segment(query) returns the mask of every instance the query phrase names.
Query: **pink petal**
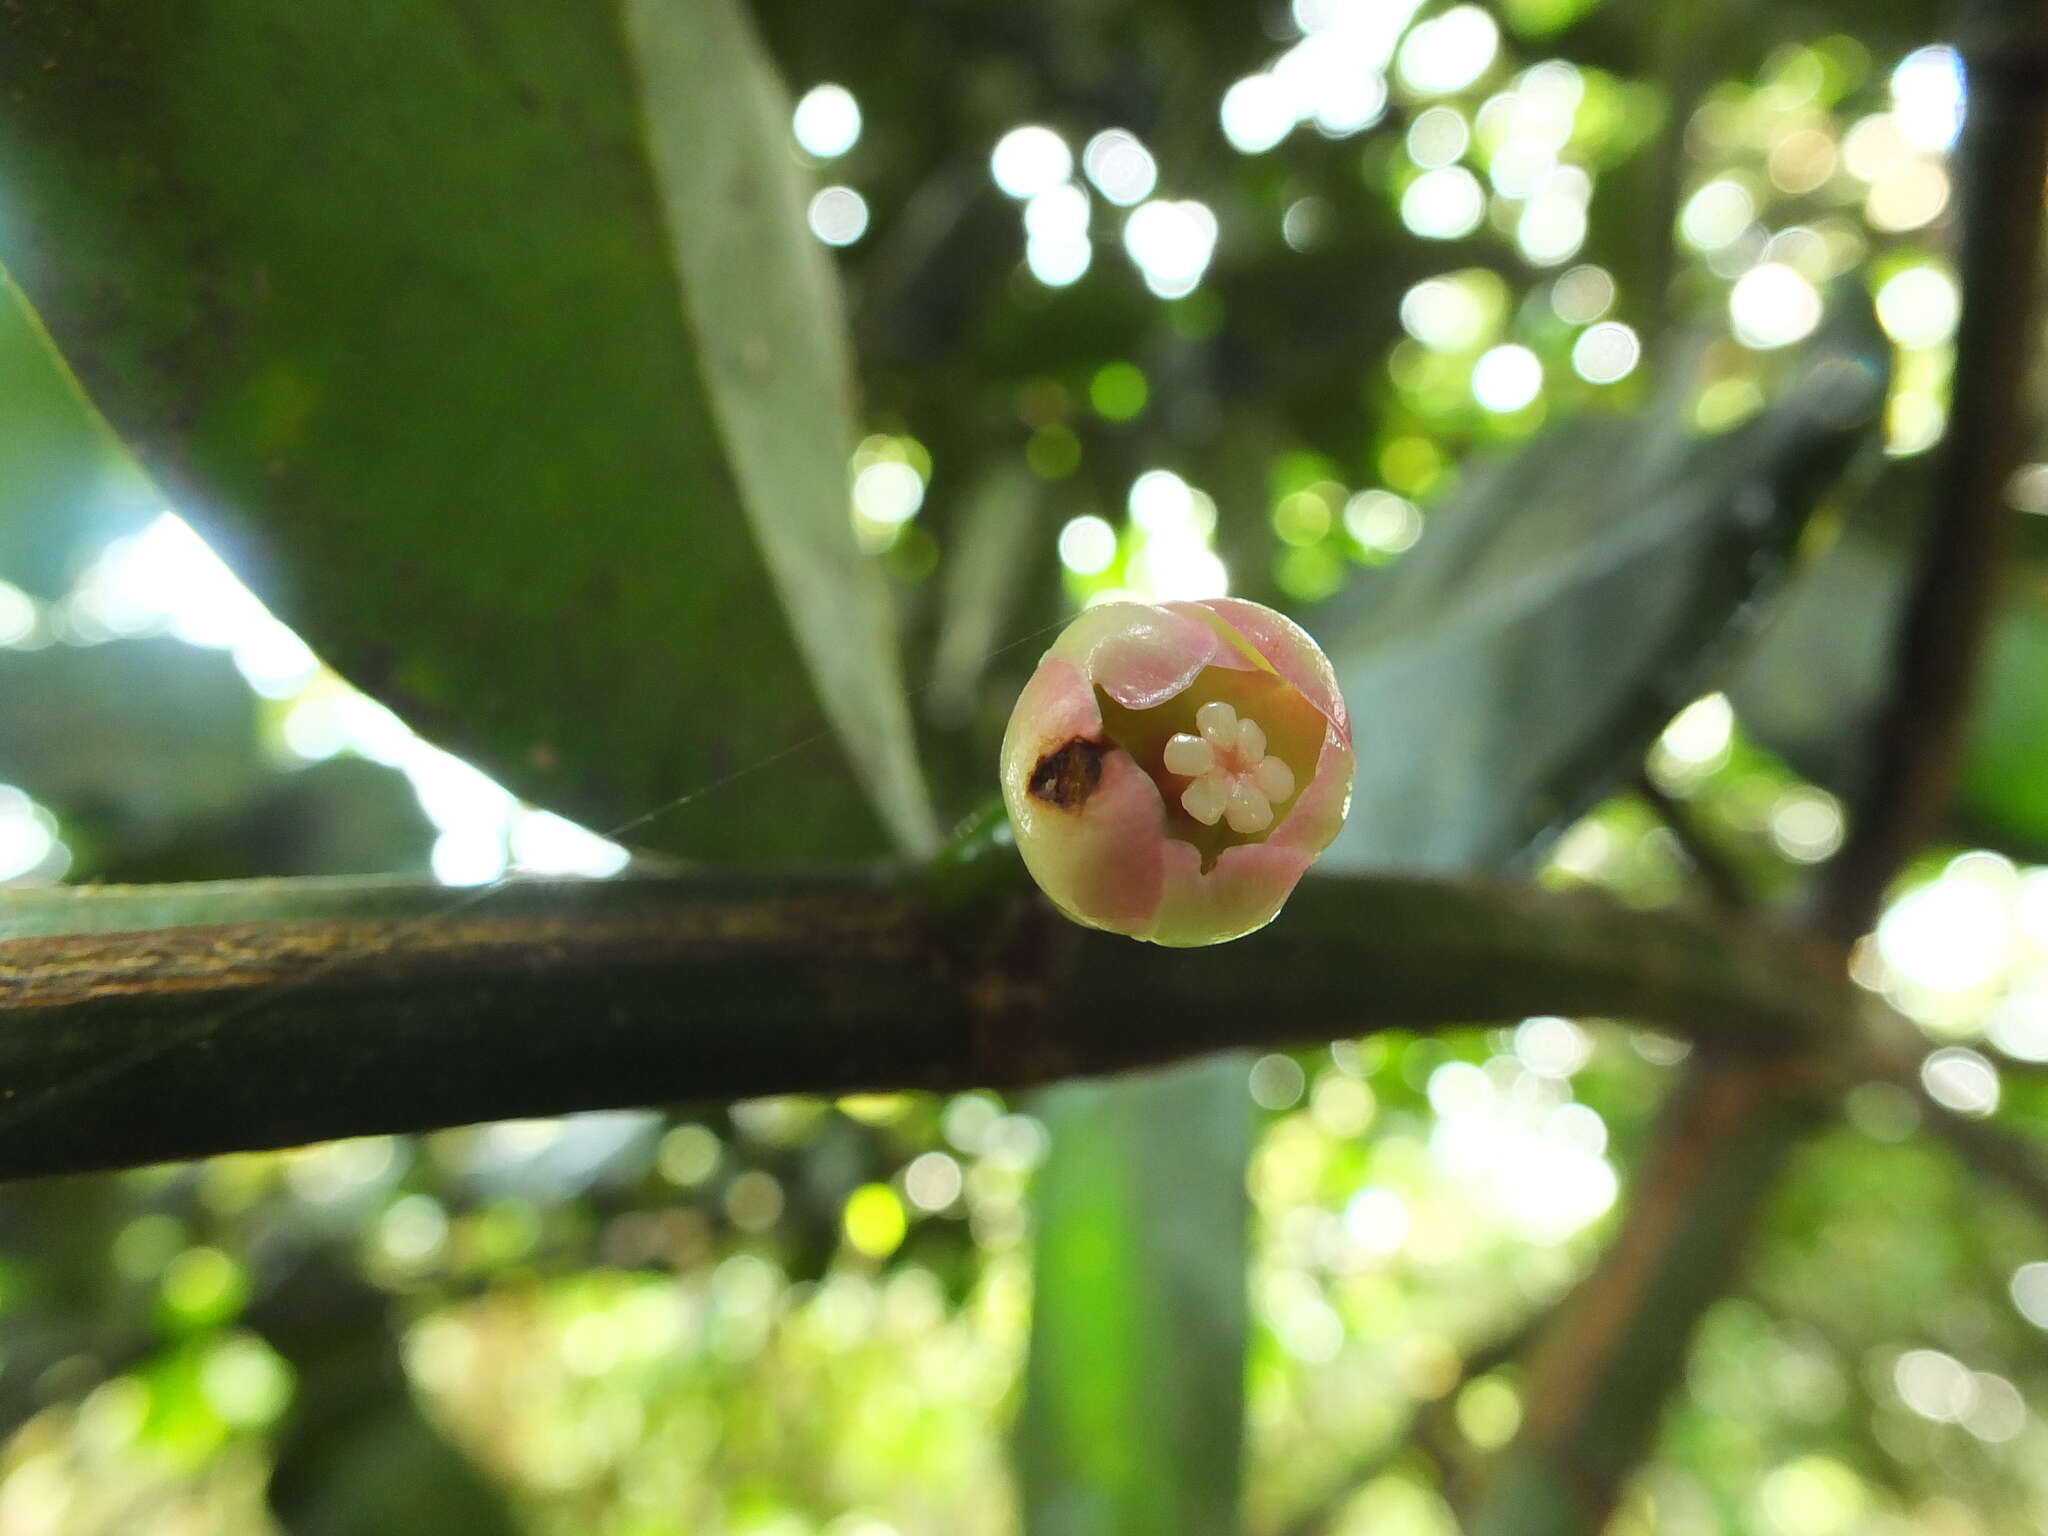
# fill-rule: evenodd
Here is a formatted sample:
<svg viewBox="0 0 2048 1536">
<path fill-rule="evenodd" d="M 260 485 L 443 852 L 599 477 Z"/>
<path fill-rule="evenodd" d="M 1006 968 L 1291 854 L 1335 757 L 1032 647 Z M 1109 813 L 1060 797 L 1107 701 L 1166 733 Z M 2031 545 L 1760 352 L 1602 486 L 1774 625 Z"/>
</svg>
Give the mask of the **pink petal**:
<svg viewBox="0 0 2048 1536">
<path fill-rule="evenodd" d="M 1144 930 L 1157 908 L 1163 875 L 1164 807 L 1157 787 L 1127 754 L 1104 741 L 1100 714 L 1088 676 L 1058 648 L 1046 655 L 1021 694 L 1002 747 L 1000 774 L 1019 849 L 1034 877 L 1059 908 L 1084 924 L 1128 932 Z M 1043 761 L 1076 743 L 1099 749 L 1099 775 L 1078 804 L 1056 804 L 1031 793 L 1031 779 Z"/>
<path fill-rule="evenodd" d="M 1022 690 L 1007 727 L 1001 758 L 1003 780 L 1009 783 L 1013 759 L 1021 762 L 1025 777 L 1041 757 L 1073 738 L 1099 738 L 1104 724 L 1089 680 L 1080 667 L 1056 650 L 1048 651 Z"/>
<path fill-rule="evenodd" d="M 1271 841 L 1227 847 L 1207 873 L 1201 872 L 1198 852 L 1186 843 L 1173 838 L 1164 842 L 1164 888 L 1150 930 L 1141 936 L 1164 946 L 1191 947 L 1237 938 L 1270 923 L 1312 861 L 1312 855 L 1298 848 L 1277 846 Z"/>
<path fill-rule="evenodd" d="M 1070 811 L 1027 798 L 1016 829 L 1018 846 L 1033 877 L 1057 906 L 1080 923 L 1124 933 L 1143 933 L 1153 922 L 1161 900 L 1166 850 L 1179 845 L 1165 839 L 1163 804 L 1157 787 L 1125 752 L 1113 750 L 1101 760 L 1101 778 L 1084 805 Z"/>
<path fill-rule="evenodd" d="M 1056 643 L 1053 652 L 1071 659 L 1094 684 L 1129 709 L 1151 708 L 1183 691 L 1205 666 L 1247 666 L 1206 622 L 1171 607 L 1132 603 L 1108 603 L 1085 611 Z"/>
<path fill-rule="evenodd" d="M 1348 714 L 1331 665 L 1311 637 L 1290 619 L 1268 608 L 1238 599 L 1218 598 L 1201 603 L 1229 623 L 1284 678 L 1328 718 L 1347 744 L 1350 738 Z"/>
<path fill-rule="evenodd" d="M 1340 737 L 1333 725 L 1320 750 L 1314 776 L 1308 785 L 1302 789 L 1284 817 L 1269 835 L 1266 844 L 1300 851 L 1312 858 L 1329 845 L 1343 825 L 1349 805 L 1355 762 L 1348 739 Z"/>
</svg>

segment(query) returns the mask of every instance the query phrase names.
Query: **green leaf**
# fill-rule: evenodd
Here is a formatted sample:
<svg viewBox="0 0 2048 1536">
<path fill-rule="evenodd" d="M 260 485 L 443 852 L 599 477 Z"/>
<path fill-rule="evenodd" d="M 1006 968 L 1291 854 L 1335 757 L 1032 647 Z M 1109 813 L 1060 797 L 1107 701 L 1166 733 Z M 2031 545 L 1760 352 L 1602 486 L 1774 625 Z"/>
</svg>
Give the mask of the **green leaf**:
<svg viewBox="0 0 2048 1536">
<path fill-rule="evenodd" d="M 1648 418 L 1585 417 L 1538 441 L 1514 460 L 1483 471 L 1430 516 L 1422 542 L 1376 582 L 1359 582 L 1313 624 L 1338 672 L 1352 716 L 1359 765 L 1350 822 L 1327 857 L 1340 865 L 1448 869 L 1499 864 L 1583 811 L 1634 765 L 1672 712 L 1725 677 L 1808 518 L 1860 447 L 1872 442 L 1884 375 L 1854 342 L 1823 346 L 1769 410 L 1733 432 L 1704 440 L 1687 433 L 1676 401 Z"/>
<path fill-rule="evenodd" d="M 730 0 L 629 0 L 568 8 L 431 5 L 365 12 L 180 1 L 11 10 L 0 22 L 0 134 L 14 149 L 0 178 L 0 251 L 90 392 L 154 478 L 285 618 L 349 678 L 525 796 L 607 829 L 832 729 L 756 781 L 640 827 L 641 840 L 704 857 L 815 855 L 925 845 L 930 831 L 878 572 L 858 556 L 846 514 L 845 468 L 854 430 L 843 329 L 825 253 L 807 236 L 783 90 Z"/>
<path fill-rule="evenodd" d="M 640 82 L 649 153 L 711 404 L 756 536 L 826 707 L 900 845 L 928 852 L 938 840 L 917 765 L 887 601 L 878 573 L 856 548 L 846 513 L 846 464 L 853 446 L 853 368 L 835 275 L 808 229 L 803 192 L 789 140 L 792 103 L 737 0 L 622 0 L 625 28 Z"/>
<path fill-rule="evenodd" d="M 0 577 L 48 601 L 63 597 L 94 555 L 112 538 L 139 530 L 163 510 L 163 501 L 89 405 L 18 286 L 0 270 Z"/>
<path fill-rule="evenodd" d="M 1032 1205 L 1036 1243 L 1026 1401 L 1017 1430 L 1017 1453 L 1028 1536 L 1228 1536 L 1238 1530 L 1238 1489 L 1242 1454 L 1247 1204 L 1244 1175 L 1252 1135 L 1245 1057 L 1231 1054 L 1136 1078 L 1063 1085 L 1034 1102 L 1051 1135 L 1051 1154 L 1033 1182 Z"/>
<path fill-rule="evenodd" d="M 1860 746 L 1887 687 L 1894 630 L 1905 595 L 1913 530 L 1933 505 L 1931 464 L 1923 457 L 1896 465 L 1858 506 L 1832 546 L 1802 576 L 1732 693 L 1742 724 L 1801 773 L 1848 799 L 1860 789 Z M 1988 640 L 1954 811 L 1954 835 L 1993 844 L 2023 859 L 2048 858 L 2048 780 L 2040 769 L 2048 749 L 2048 567 L 2037 563 L 2014 570 Z"/>
</svg>

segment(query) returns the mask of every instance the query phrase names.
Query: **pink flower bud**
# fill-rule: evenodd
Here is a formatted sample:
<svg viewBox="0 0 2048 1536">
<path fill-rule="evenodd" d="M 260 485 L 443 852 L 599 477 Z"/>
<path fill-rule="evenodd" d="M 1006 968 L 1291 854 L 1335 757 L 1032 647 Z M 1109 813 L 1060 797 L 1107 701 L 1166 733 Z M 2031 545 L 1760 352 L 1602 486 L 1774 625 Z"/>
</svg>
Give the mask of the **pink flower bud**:
<svg viewBox="0 0 2048 1536">
<path fill-rule="evenodd" d="M 1303 629 L 1276 611 L 1238 599 L 1160 604 L 1110 603 L 1083 612 L 1047 651 L 1013 710 L 1001 750 L 1001 784 L 1019 848 L 1034 878 L 1058 907 L 1077 922 L 1174 947 L 1233 940 L 1270 922 L 1309 865 L 1337 834 L 1348 808 L 1354 762 L 1346 710 L 1328 660 Z"/>
</svg>

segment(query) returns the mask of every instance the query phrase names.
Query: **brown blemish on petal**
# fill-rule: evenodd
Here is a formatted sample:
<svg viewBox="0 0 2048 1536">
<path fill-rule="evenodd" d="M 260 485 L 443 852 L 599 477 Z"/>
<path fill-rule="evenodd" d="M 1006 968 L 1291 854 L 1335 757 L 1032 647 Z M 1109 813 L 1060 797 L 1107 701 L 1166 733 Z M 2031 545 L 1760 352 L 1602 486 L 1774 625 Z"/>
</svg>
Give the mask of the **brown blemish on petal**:
<svg viewBox="0 0 2048 1536">
<path fill-rule="evenodd" d="M 1102 759 L 1113 749 L 1109 743 L 1076 737 L 1041 758 L 1031 773 L 1028 789 L 1033 798 L 1063 810 L 1078 810 L 1091 796 L 1100 783 L 1102 772 Z"/>
</svg>

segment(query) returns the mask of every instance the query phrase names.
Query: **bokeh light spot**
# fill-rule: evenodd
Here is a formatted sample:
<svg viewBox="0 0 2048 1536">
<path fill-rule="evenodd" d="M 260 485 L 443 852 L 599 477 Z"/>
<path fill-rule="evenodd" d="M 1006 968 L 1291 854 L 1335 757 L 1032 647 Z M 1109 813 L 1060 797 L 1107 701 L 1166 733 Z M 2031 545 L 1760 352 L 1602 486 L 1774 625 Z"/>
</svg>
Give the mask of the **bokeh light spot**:
<svg viewBox="0 0 2048 1536">
<path fill-rule="evenodd" d="M 1488 331 L 1489 314 L 1471 284 L 1446 277 L 1429 278 L 1408 289 L 1399 303 L 1399 318 L 1404 329 L 1422 344 L 1444 352 L 1464 352 L 1477 345 Z"/>
<path fill-rule="evenodd" d="M 1952 873 L 1907 893 L 1892 904 L 1880 918 L 1876 933 L 1877 949 L 1890 972 L 1931 993 L 1966 993 L 1991 982 L 2001 972 L 2009 952 L 2012 930 L 2011 916 L 2004 896 L 1991 882 Z"/>
<path fill-rule="evenodd" d="M 1754 200 L 1747 188 L 1735 181 L 1723 178 L 1708 182 L 1693 193 L 1684 206 L 1680 216 L 1680 234 L 1691 245 L 1704 253 L 1719 250 L 1735 241 L 1754 220 L 1756 211 Z"/>
<path fill-rule="evenodd" d="M 1729 311 L 1735 335 L 1745 345 L 1762 351 L 1787 346 L 1809 336 L 1822 319 L 1823 305 L 1819 292 L 1807 278 L 1787 265 L 1763 262 L 1738 279 L 1730 292 Z"/>
<path fill-rule="evenodd" d="M 1916 147 L 1936 153 L 1946 152 L 1954 143 L 1962 125 L 1966 100 L 1965 80 L 1961 59 L 1952 47 L 1937 45 L 1915 49 L 1895 66 L 1890 81 L 1894 117 L 1900 136 Z"/>
<path fill-rule="evenodd" d="M 1366 550 L 1387 555 L 1403 553 L 1417 542 L 1423 531 L 1423 518 L 1412 502 L 1384 490 L 1370 489 L 1355 494 L 1347 501 L 1344 512 L 1345 530 Z"/>
<path fill-rule="evenodd" d="M 1119 361 L 1105 364 L 1096 371 L 1090 380 L 1089 397 L 1091 406 L 1105 421 L 1119 422 L 1131 421 L 1143 412 L 1148 400 L 1148 381 L 1142 370 L 1132 363 Z"/>
<path fill-rule="evenodd" d="M 820 159 L 835 158 L 848 152 L 858 140 L 862 129 L 861 113 L 856 98 L 844 87 L 830 82 L 813 87 L 800 98 L 793 112 L 792 129 L 798 143 L 806 152 Z"/>
<path fill-rule="evenodd" d="M 1273 75 L 1261 73 L 1241 78 L 1226 91 L 1220 103 L 1219 116 L 1224 135 L 1233 148 L 1246 155 L 1262 154 L 1278 145 L 1295 126 L 1299 118 L 1288 91 Z"/>
<path fill-rule="evenodd" d="M 1073 154 L 1063 138 L 1047 126 L 1032 124 L 1013 129 L 1000 139 L 991 154 L 990 171 L 995 183 L 1007 196 L 1025 200 L 1069 180 L 1073 167 Z"/>
<path fill-rule="evenodd" d="M 2023 1317 L 2038 1328 L 2048 1332 L 2048 1262 L 2037 1261 L 2018 1266 L 2009 1280 L 2009 1293 L 2015 1307 Z"/>
<path fill-rule="evenodd" d="M 1472 84 L 1492 65 L 1499 45 L 1499 28 L 1491 15 L 1479 6 L 1467 4 L 1455 7 L 1414 27 L 1400 46 L 1397 69 L 1404 85 L 1421 95 L 1443 95 L 1461 90 Z"/>
<path fill-rule="evenodd" d="M 1410 231 L 1423 238 L 1446 240 L 1462 238 L 1477 229 L 1484 215 L 1485 195 L 1477 178 L 1464 166 L 1451 166 L 1425 172 L 1407 187 L 1399 204 L 1403 222 Z"/>
<path fill-rule="evenodd" d="M 1253 1101 L 1262 1108 L 1273 1111 L 1287 1110 L 1299 1101 L 1306 1087 L 1306 1079 L 1302 1067 L 1290 1056 L 1270 1052 L 1256 1060 L 1248 1073 L 1248 1088 Z"/>
<path fill-rule="evenodd" d="M 1602 385 L 1617 382 L 1633 371 L 1641 357 L 1641 343 L 1635 331 L 1623 322 L 1609 321 L 1592 325 L 1576 339 L 1572 352 L 1573 371 L 1588 382 Z"/>
<path fill-rule="evenodd" d="M 1411 122 L 1405 141 L 1408 157 L 1421 169 L 1435 169 L 1452 165 L 1464 155 L 1471 138 L 1470 128 L 1462 113 L 1448 107 L 1439 106 L 1426 109 Z"/>
<path fill-rule="evenodd" d="M 1557 318 L 1569 325 L 1585 325 L 1599 320 L 1613 305 L 1616 295 L 1615 284 L 1610 274 L 1597 265 L 1583 264 L 1569 269 L 1558 277 L 1551 287 L 1551 308 Z"/>
<path fill-rule="evenodd" d="M 868 227 L 869 217 L 867 204 L 858 192 L 849 187 L 836 185 L 823 188 L 814 195 L 808 206 L 807 218 L 812 233 L 823 243 L 836 247 L 848 246 L 859 240 Z"/>
<path fill-rule="evenodd" d="M 1054 424 L 1040 428 L 1032 434 L 1026 445 L 1026 461 L 1033 473 L 1048 481 L 1060 480 L 1072 475 L 1081 464 L 1083 453 L 1082 441 L 1072 430 L 1063 425 Z"/>
<path fill-rule="evenodd" d="M 25 591 L 9 582 L 0 579 L 0 648 L 21 646 L 35 635 L 39 626 L 39 605 Z"/>
<path fill-rule="evenodd" d="M 914 516 L 923 505 L 924 481 L 912 465 L 900 461 L 881 460 L 865 465 L 856 473 L 852 491 L 853 503 L 860 515 L 874 522 L 899 525 Z"/>
<path fill-rule="evenodd" d="M 907 1233 L 907 1218 L 900 1199 L 887 1184 L 871 1183 L 858 1188 L 847 1199 L 843 1213 L 843 1227 L 848 1243 L 859 1252 L 871 1258 L 885 1258 L 895 1251 Z"/>
<path fill-rule="evenodd" d="M 932 1212 L 944 1211 L 960 1197 L 963 1187 L 963 1178 L 958 1162 L 944 1151 L 928 1151 L 921 1154 L 909 1164 L 904 1173 L 905 1194 L 921 1210 Z"/>
<path fill-rule="evenodd" d="M 1125 247 L 1155 295 L 1175 299 L 1193 292 L 1208 264 L 1219 232 L 1215 215 L 1206 205 L 1195 201 L 1168 201 L 1155 199 L 1139 206 L 1127 218 L 1124 230 Z"/>
<path fill-rule="evenodd" d="M 1149 196 L 1157 185 L 1157 165 L 1153 156 L 1136 136 L 1121 128 L 1111 128 L 1098 133 L 1084 147 L 1082 161 L 1084 172 L 1106 199 L 1120 206 L 1133 206 Z"/>
<path fill-rule="evenodd" d="M 1520 410 L 1535 400 L 1542 388 L 1543 368 L 1533 351 L 1517 344 L 1505 344 L 1493 348 L 1482 355 L 1474 366 L 1471 382 L 1473 398 L 1483 409 L 1500 415 Z"/>
<path fill-rule="evenodd" d="M 1960 297 L 1954 280 L 1944 272 L 1926 264 L 1906 268 L 1889 278 L 1878 290 L 1875 301 L 1878 316 L 1888 334 L 1903 348 L 1924 348 L 1941 344 L 1952 337 L 1960 311 Z"/>
<path fill-rule="evenodd" d="M 1095 575 L 1107 569 L 1116 558 L 1118 543 L 1115 531 L 1107 521 L 1098 516 L 1088 514 L 1070 520 L 1061 530 L 1057 544 L 1059 558 L 1065 568 L 1077 575 Z"/>
<path fill-rule="evenodd" d="M 2014 472 L 2007 486 L 2007 500 L 2015 510 L 2036 515 L 2048 515 L 2048 463 L 2035 462 L 2024 465 Z"/>
<path fill-rule="evenodd" d="M 1989 1116 L 1996 1110 L 2001 1095 L 1998 1071 L 1985 1056 L 1966 1047 L 1952 1046 L 1933 1051 L 1923 1062 L 1920 1071 L 1921 1081 L 1929 1096 L 1955 1112 L 1977 1118 Z"/>
</svg>

